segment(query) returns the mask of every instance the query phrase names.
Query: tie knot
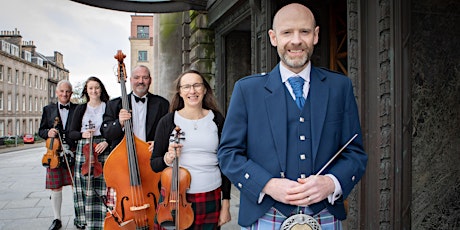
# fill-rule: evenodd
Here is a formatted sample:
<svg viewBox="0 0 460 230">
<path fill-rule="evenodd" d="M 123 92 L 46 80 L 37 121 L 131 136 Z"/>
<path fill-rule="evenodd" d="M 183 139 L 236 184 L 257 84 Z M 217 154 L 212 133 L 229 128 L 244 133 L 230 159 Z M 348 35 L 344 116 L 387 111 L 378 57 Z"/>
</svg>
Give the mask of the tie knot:
<svg viewBox="0 0 460 230">
<path fill-rule="evenodd" d="M 70 106 L 68 105 L 64 105 L 60 104 L 60 109 L 65 109 L 69 110 L 70 108 Z"/>
<path fill-rule="evenodd" d="M 303 91 L 304 79 L 300 77 L 296 76 L 297 77 L 292 77 L 288 78 L 288 80 L 291 86 L 296 97 L 302 97 L 303 93 Z"/>
<path fill-rule="evenodd" d="M 145 98 L 141 98 L 134 95 L 134 97 L 137 104 L 139 101 L 143 103 L 144 103 L 146 99 Z"/>
</svg>

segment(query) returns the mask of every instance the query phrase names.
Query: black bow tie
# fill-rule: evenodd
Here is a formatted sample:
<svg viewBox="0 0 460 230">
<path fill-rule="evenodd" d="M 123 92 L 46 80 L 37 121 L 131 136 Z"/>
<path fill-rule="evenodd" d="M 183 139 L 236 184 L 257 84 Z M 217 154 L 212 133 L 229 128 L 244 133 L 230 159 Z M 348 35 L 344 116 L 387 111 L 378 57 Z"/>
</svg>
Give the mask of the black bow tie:
<svg viewBox="0 0 460 230">
<path fill-rule="evenodd" d="M 141 98 L 134 95 L 134 97 L 137 104 L 140 100 L 142 103 L 145 103 L 146 98 Z"/>
<path fill-rule="evenodd" d="M 69 110 L 70 109 L 70 105 L 64 105 L 60 104 L 60 109 L 65 109 Z"/>
</svg>

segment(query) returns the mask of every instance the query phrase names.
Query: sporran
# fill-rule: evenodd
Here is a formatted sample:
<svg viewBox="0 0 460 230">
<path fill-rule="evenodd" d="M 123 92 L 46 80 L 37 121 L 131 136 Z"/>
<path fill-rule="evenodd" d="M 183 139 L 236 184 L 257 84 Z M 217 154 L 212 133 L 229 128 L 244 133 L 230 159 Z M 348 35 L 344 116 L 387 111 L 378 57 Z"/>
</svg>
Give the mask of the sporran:
<svg viewBox="0 0 460 230">
<path fill-rule="evenodd" d="M 291 216 L 284 221 L 283 222 L 280 228 L 280 230 L 320 230 L 322 229 L 319 223 L 312 217 L 308 215 L 301 213 L 300 214 L 296 214 Z"/>
</svg>

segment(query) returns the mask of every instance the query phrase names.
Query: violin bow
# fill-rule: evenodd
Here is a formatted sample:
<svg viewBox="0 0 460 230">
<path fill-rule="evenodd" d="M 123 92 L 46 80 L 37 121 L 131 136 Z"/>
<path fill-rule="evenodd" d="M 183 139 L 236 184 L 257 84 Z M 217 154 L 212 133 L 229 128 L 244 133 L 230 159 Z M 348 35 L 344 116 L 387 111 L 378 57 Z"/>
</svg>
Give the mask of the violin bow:
<svg viewBox="0 0 460 230">
<path fill-rule="evenodd" d="M 92 186 L 91 185 L 91 170 L 93 158 L 94 151 L 93 148 L 93 131 L 90 131 L 89 146 L 90 153 L 89 154 L 89 159 L 85 159 L 88 160 L 88 170 L 87 189 L 87 195 L 88 197 Z M 90 119 L 87 126 L 89 130 L 94 129 L 95 127 L 95 126 Z"/>
<path fill-rule="evenodd" d="M 357 134 L 355 134 L 339 151 L 326 163 L 316 175 L 317 176 L 321 174 L 332 162 L 348 145 L 359 135 Z"/>
<path fill-rule="evenodd" d="M 58 134 L 59 141 L 61 142 L 61 146 L 63 150 L 63 154 L 64 160 L 70 176 L 71 177 L 72 187 L 75 187 L 75 184 L 71 169 L 68 161 L 66 151 L 68 151 L 69 150 L 65 148 L 63 144 L 64 142 L 62 140 L 59 129 L 56 129 Z M 59 121 L 60 123 L 60 119 L 57 117 L 56 117 Z"/>
</svg>

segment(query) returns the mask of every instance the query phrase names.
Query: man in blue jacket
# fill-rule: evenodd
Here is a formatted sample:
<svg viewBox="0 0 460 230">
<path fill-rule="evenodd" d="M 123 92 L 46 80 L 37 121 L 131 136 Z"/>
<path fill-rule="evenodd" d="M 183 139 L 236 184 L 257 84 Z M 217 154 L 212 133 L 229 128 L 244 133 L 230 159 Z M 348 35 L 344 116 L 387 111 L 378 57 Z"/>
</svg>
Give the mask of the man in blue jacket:
<svg viewBox="0 0 460 230">
<path fill-rule="evenodd" d="M 254 75 L 241 79 L 235 84 L 224 127 L 218 153 L 219 163 L 223 172 L 235 185 L 240 191 L 239 225 L 251 229 L 279 229 L 290 224 L 307 224 L 314 227 L 320 225 L 323 229 L 342 229 L 341 221 L 346 218 L 344 200 L 364 174 L 367 162 L 367 156 L 363 149 L 359 118 L 351 81 L 344 75 L 312 66 L 310 58 L 318 41 L 319 30 L 312 12 L 306 6 L 296 3 L 283 6 L 275 15 L 272 29 L 268 32 L 271 43 L 277 49 L 281 62 L 267 75 Z M 343 151 L 320 175 L 316 175 L 321 169 L 356 133 L 357 136 Z M 296 219 L 296 214 L 306 218 Z M 303 223 L 311 218 L 313 222 Z"/>
</svg>

